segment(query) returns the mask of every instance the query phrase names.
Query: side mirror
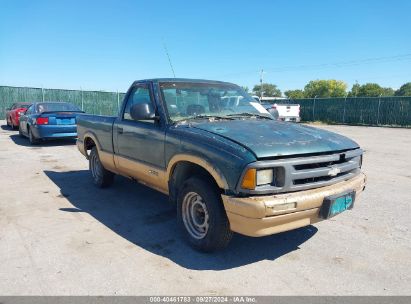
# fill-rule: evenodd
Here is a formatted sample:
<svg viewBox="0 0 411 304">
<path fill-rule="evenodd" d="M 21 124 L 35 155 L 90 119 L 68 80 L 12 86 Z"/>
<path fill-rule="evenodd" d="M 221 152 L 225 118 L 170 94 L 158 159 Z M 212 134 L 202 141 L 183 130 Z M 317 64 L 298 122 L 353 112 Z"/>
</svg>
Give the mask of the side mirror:
<svg viewBox="0 0 411 304">
<path fill-rule="evenodd" d="M 152 104 L 146 103 L 137 103 L 139 104 L 134 104 L 130 109 L 130 115 L 133 119 L 137 121 L 142 120 L 155 120 L 159 118 L 155 115 L 155 114 L 154 110 L 151 105 Z"/>
</svg>

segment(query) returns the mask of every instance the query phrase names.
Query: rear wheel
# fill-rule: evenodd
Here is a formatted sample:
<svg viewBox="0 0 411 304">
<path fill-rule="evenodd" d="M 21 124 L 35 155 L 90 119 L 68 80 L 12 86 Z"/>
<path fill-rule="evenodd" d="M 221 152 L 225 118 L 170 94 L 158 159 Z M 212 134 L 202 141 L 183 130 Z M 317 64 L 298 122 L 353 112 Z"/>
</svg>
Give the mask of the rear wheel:
<svg viewBox="0 0 411 304">
<path fill-rule="evenodd" d="M 178 216 L 179 225 L 188 241 L 195 249 L 206 252 L 211 252 L 226 247 L 230 241 L 233 234 L 229 226 L 229 222 L 217 187 L 212 183 L 206 180 L 196 177 L 192 177 L 184 182 L 179 192 L 177 204 Z"/>
<path fill-rule="evenodd" d="M 20 125 L 19 125 L 18 129 L 19 135 L 20 137 L 24 137 L 24 136 L 21 130 Z"/>
<path fill-rule="evenodd" d="M 13 130 L 17 129 L 16 128 L 14 124 L 13 125 L 13 121 L 11 117 L 10 118 L 10 128 Z"/>
<path fill-rule="evenodd" d="M 94 145 L 91 150 L 89 160 L 89 167 L 92 177 L 94 184 L 99 187 L 102 188 L 108 187 L 113 183 L 114 179 L 114 173 L 111 172 L 105 169 L 101 163 L 98 153 L 97 149 Z"/>
<path fill-rule="evenodd" d="M 13 128 L 10 117 L 7 117 L 6 121 L 8 128 L 9 126 L 12 130 Z"/>
<path fill-rule="evenodd" d="M 28 129 L 29 137 L 29 141 L 31 145 L 33 145 L 38 144 L 39 140 L 39 139 L 36 138 L 33 133 L 31 128 Z"/>
</svg>

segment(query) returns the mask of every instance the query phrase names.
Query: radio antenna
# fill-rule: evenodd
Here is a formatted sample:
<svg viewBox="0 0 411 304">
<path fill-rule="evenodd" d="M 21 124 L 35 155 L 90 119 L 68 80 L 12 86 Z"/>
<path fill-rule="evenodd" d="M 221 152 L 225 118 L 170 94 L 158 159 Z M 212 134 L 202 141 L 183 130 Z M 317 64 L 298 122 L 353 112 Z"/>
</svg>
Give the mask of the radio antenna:
<svg viewBox="0 0 411 304">
<path fill-rule="evenodd" d="M 175 73 L 171 60 L 166 44 L 164 39 L 162 39 L 164 50 L 168 59 L 172 73 L 173 73 L 174 78 L 176 78 Z"/>
</svg>

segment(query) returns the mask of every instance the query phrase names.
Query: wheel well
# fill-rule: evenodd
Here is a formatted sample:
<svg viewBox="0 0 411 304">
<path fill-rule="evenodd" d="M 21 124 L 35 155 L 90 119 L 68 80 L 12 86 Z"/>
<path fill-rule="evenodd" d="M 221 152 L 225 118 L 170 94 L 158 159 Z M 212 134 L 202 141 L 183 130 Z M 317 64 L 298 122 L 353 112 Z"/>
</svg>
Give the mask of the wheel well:
<svg viewBox="0 0 411 304">
<path fill-rule="evenodd" d="M 178 189 L 181 184 L 187 179 L 193 176 L 198 176 L 209 181 L 218 189 L 222 192 L 217 183 L 211 174 L 207 170 L 200 166 L 196 164 L 186 161 L 181 161 L 176 164 L 172 172 L 171 176 L 169 180 L 169 193 L 170 201 L 175 203 L 177 201 L 178 193 Z"/>
<path fill-rule="evenodd" d="M 92 138 L 90 137 L 86 137 L 84 141 L 84 148 L 85 152 L 87 155 L 87 160 L 89 156 L 89 155 L 88 151 L 92 149 L 92 148 L 97 145 L 96 144 Z"/>
</svg>

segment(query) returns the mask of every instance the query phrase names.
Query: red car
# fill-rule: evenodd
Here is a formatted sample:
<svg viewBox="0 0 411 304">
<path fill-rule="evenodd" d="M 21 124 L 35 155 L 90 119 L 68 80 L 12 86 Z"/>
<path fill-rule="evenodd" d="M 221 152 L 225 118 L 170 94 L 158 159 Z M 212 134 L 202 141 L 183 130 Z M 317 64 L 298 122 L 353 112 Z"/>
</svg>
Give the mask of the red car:
<svg viewBox="0 0 411 304">
<path fill-rule="evenodd" d="M 6 116 L 7 126 L 8 126 L 13 129 L 17 128 L 19 125 L 19 120 L 20 116 L 24 114 L 29 106 L 31 105 L 31 103 L 27 103 L 22 102 L 18 103 L 14 103 L 6 112 Z"/>
</svg>

